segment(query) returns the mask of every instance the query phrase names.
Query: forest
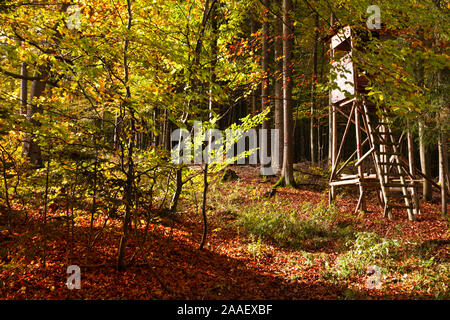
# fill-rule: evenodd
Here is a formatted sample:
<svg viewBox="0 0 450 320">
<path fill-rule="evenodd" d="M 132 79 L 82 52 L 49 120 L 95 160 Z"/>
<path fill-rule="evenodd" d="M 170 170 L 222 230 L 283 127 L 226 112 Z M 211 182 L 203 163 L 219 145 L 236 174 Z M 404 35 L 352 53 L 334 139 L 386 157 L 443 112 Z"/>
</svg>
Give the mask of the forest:
<svg viewBox="0 0 450 320">
<path fill-rule="evenodd" d="M 0 300 L 446 300 L 450 299 L 449 140 L 449 0 L 0 0 Z"/>
</svg>

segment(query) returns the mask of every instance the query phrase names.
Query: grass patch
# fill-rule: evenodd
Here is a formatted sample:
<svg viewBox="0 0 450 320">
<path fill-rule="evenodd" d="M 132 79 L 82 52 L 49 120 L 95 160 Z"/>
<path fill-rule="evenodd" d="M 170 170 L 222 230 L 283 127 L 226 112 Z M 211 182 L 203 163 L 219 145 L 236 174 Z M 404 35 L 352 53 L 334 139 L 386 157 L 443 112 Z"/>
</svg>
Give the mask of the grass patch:
<svg viewBox="0 0 450 320">
<path fill-rule="evenodd" d="M 323 275 L 324 278 L 334 283 L 344 280 L 356 280 L 362 277 L 368 278 L 367 271 L 369 266 L 377 266 L 380 271 L 381 288 L 392 285 L 401 290 L 416 292 L 417 296 L 429 296 L 439 299 L 449 299 L 450 265 L 448 259 L 439 257 L 439 247 L 427 244 L 395 239 L 385 239 L 372 232 L 361 232 L 356 234 L 356 239 L 347 243 L 349 250 L 340 256 L 332 263 L 328 262 L 325 264 L 326 270 Z"/>
<path fill-rule="evenodd" d="M 349 279 L 358 275 L 364 275 L 369 265 L 383 265 L 387 259 L 395 257 L 400 246 L 400 242 L 396 240 L 387 240 L 383 239 L 374 233 L 368 232 L 360 232 L 356 234 L 356 239 L 347 243 L 349 250 L 337 258 L 333 266 L 329 264 L 326 265 L 327 271 L 325 275 L 327 278 L 338 279 Z"/>
<path fill-rule="evenodd" d="M 263 243 L 261 237 L 256 237 L 255 235 L 251 235 L 250 238 L 250 242 L 247 246 L 247 252 L 254 258 L 252 259 L 258 260 L 262 258 L 265 258 L 270 256 L 270 249 L 274 248 Z"/>
<path fill-rule="evenodd" d="M 247 207 L 243 208 L 239 211 L 236 223 L 238 226 L 243 228 L 252 235 L 273 241 L 281 247 L 305 248 L 314 249 L 322 248 L 328 245 L 330 240 L 342 237 L 347 237 L 352 234 L 351 226 L 347 226 L 343 228 L 339 227 L 336 223 L 337 215 L 334 206 L 329 207 L 323 203 L 317 205 L 306 203 L 298 210 L 294 209 L 289 203 L 285 202 L 280 204 L 266 201 Z"/>
</svg>

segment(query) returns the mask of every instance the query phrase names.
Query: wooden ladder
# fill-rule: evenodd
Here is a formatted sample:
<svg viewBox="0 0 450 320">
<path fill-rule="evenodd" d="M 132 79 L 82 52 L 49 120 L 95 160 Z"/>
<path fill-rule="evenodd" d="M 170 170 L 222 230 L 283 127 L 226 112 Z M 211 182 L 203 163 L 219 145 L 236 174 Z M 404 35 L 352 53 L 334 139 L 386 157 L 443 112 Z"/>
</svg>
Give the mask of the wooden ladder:
<svg viewBox="0 0 450 320">
<path fill-rule="evenodd" d="M 415 220 L 416 215 L 420 214 L 420 210 L 419 205 L 414 178 L 410 172 L 408 167 L 400 160 L 400 141 L 396 141 L 386 117 L 381 118 L 377 117 L 370 117 L 366 103 L 362 102 L 364 116 L 364 120 L 371 146 L 375 151 L 372 153 L 377 176 L 379 180 L 381 192 L 380 199 L 382 206 L 384 206 L 384 216 L 392 220 L 393 216 L 392 209 L 406 209 L 407 211 L 409 220 Z M 396 193 L 399 189 L 401 193 Z M 398 202 L 404 202 L 400 205 Z"/>
</svg>

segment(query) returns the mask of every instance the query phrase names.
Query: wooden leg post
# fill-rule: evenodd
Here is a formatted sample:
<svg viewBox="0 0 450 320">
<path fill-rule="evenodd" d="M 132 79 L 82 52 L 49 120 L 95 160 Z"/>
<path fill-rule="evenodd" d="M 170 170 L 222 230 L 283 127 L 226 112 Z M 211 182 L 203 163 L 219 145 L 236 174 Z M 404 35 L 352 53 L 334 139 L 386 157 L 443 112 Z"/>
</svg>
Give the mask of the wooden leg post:
<svg viewBox="0 0 450 320">
<path fill-rule="evenodd" d="M 356 212 L 360 210 L 366 211 L 366 206 L 364 190 L 363 184 L 364 180 L 364 172 L 362 163 L 361 162 L 358 166 L 358 174 L 360 181 L 359 186 L 359 190 L 360 196 L 356 210 Z M 360 160 L 362 156 L 361 135 L 360 124 L 360 120 L 359 105 L 356 105 L 355 112 L 355 121 L 356 135 L 357 157 L 358 161 Z"/>
</svg>

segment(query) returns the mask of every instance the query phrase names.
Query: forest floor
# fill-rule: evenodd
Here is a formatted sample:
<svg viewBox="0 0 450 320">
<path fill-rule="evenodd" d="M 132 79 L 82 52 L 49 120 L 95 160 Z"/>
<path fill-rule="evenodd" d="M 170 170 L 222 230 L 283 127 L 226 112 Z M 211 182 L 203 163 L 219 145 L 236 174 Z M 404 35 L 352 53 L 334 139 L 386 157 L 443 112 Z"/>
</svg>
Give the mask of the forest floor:
<svg viewBox="0 0 450 320">
<path fill-rule="evenodd" d="M 277 180 L 258 176 L 258 167 L 233 167 L 239 177 L 236 181 L 218 182 L 218 174 L 212 178 L 208 199 L 208 238 L 203 250 L 198 250 L 203 228 L 199 205 L 188 199 L 193 194 L 185 194 L 177 215 L 154 218 L 149 225 L 146 241 L 143 241 L 144 230 L 135 228 L 127 247 L 127 261 L 131 263 L 125 272 L 118 272 L 115 267 L 121 220 L 98 217 L 94 226 L 97 237 L 94 245 L 88 248 L 90 224 L 90 214 L 77 216 L 72 226 L 59 218 L 59 210 L 50 210 L 45 234 L 42 225 L 42 212 L 27 211 L 27 220 L 16 218 L 12 234 L 6 228 L 6 221 L 0 221 L 0 299 L 424 299 L 449 298 L 450 274 L 449 222 L 440 215 L 438 198 L 422 204 L 422 215 L 416 222 L 409 221 L 405 212 L 397 212 L 393 221 L 384 219 L 374 193 L 368 197 L 367 212 L 353 213 L 357 202 L 357 191 L 350 189 L 341 192 L 335 208 L 329 209 L 326 188 L 321 181 L 320 173 L 296 171 L 299 188 L 279 188 L 273 197 L 265 197 Z M 67 265 L 79 265 L 81 269 L 81 290 L 67 290 Z M 367 274 L 368 265 L 376 265 L 381 274 Z M 23 215 L 24 209 L 16 208 Z"/>
</svg>

